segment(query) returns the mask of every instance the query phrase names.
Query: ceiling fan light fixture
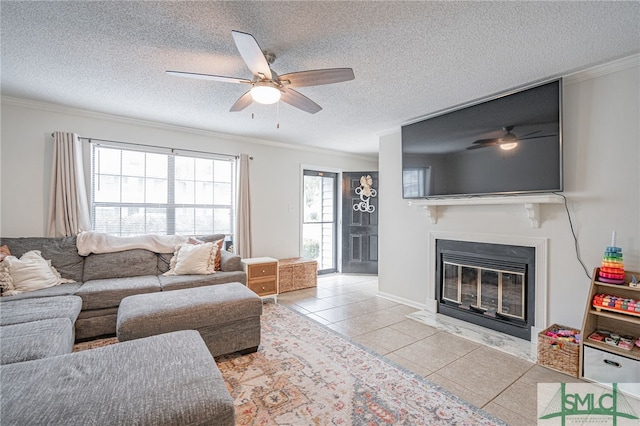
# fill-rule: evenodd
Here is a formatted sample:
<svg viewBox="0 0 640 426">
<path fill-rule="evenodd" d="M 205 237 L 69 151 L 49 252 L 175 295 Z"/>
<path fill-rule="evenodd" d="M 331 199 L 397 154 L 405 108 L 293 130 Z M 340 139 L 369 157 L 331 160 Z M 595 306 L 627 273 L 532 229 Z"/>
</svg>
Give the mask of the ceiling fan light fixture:
<svg viewBox="0 0 640 426">
<path fill-rule="evenodd" d="M 518 143 L 516 142 L 510 142 L 506 143 L 502 143 L 499 145 L 502 150 L 511 150 L 517 147 Z"/>
<path fill-rule="evenodd" d="M 280 90 L 273 85 L 272 83 L 268 82 L 256 82 L 253 86 L 250 91 L 252 97 L 255 102 L 263 104 L 272 104 L 277 102 L 280 100 L 281 94 Z"/>
</svg>

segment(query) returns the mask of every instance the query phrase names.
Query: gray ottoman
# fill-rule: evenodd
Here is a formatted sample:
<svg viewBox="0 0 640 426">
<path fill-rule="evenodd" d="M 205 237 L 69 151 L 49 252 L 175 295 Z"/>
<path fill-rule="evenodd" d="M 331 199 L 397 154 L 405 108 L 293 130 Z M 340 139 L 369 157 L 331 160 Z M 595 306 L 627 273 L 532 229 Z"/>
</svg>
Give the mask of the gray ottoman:
<svg viewBox="0 0 640 426">
<path fill-rule="evenodd" d="M 200 336 L 194 331 L 182 331 L 49 358 L 0 366 L 1 388 L 0 408 L 3 426 L 16 425 L 80 426 L 145 425 L 149 426 L 202 425 L 231 426 L 235 424 L 234 404 L 221 374 Z"/>
<path fill-rule="evenodd" d="M 2 346 L 0 353 L 0 365 L 28 361 L 71 353 L 74 345 L 74 324 L 67 318 L 55 318 L 30 322 L 1 326 L 0 335 Z"/>
<path fill-rule="evenodd" d="M 74 324 L 82 308 L 82 300 L 79 296 L 67 295 L 63 296 L 44 297 L 27 299 L 7 300 L 0 303 L 0 326 L 10 325 L 35 321 L 57 318 L 67 318 Z"/>
<path fill-rule="evenodd" d="M 119 340 L 124 341 L 180 330 L 198 330 L 213 357 L 238 351 L 247 353 L 256 351 L 260 343 L 260 318 L 262 311 L 262 299 L 241 283 L 228 283 L 194 288 L 135 295 L 124 298 L 118 308 L 116 332 Z"/>
</svg>

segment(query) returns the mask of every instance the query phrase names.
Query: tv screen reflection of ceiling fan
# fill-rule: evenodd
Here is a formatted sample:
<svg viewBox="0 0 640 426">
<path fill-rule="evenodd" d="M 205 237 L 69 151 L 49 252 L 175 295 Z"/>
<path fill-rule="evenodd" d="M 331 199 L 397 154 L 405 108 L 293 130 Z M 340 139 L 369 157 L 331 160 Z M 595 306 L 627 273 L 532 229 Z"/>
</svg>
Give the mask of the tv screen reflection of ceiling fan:
<svg viewBox="0 0 640 426">
<path fill-rule="evenodd" d="M 515 148 L 518 146 L 518 142 L 531 139 L 544 138 L 556 135 L 546 135 L 532 136 L 540 132 L 540 130 L 529 133 L 518 138 L 514 133 L 511 132 L 515 126 L 507 126 L 502 128 L 505 133 L 502 137 L 490 139 L 480 139 L 473 142 L 473 145 L 466 148 L 468 150 L 483 148 L 497 145 L 504 150 L 510 150 Z"/>
<path fill-rule="evenodd" d="M 281 101 L 312 114 L 319 112 L 323 108 L 293 88 L 330 84 L 353 80 L 355 77 L 352 68 L 336 68 L 302 71 L 279 75 L 269 67 L 275 61 L 275 54 L 263 51 L 259 46 L 254 37 L 250 34 L 233 30 L 232 33 L 235 43 L 240 54 L 253 76 L 252 80 L 241 78 L 176 71 L 165 71 L 170 75 L 231 83 L 236 83 L 250 85 L 250 89 L 237 100 L 230 109 L 231 112 L 241 111 L 254 102 L 265 104 L 272 104 Z"/>
</svg>

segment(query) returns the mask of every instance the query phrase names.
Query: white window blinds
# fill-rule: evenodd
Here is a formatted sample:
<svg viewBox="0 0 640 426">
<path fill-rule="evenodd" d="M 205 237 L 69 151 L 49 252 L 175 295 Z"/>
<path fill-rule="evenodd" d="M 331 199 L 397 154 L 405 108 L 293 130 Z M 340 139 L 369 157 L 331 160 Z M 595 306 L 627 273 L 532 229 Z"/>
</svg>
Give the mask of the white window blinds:
<svg viewBox="0 0 640 426">
<path fill-rule="evenodd" d="M 215 156 L 190 152 L 178 153 L 172 150 L 139 146 L 126 147 L 114 145 L 93 143 L 91 147 L 92 159 L 92 182 L 91 201 L 93 230 L 121 236 L 139 235 L 149 233 L 164 234 L 200 235 L 218 233 L 232 236 L 234 228 L 236 189 L 236 157 Z"/>
</svg>

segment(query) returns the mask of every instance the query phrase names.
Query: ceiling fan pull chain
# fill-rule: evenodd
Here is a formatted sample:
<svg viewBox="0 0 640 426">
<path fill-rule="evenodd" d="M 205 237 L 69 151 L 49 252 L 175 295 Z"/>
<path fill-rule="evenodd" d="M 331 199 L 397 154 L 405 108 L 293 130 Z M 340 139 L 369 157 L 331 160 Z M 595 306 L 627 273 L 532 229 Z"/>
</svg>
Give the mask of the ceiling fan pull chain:
<svg viewBox="0 0 640 426">
<path fill-rule="evenodd" d="M 279 108 L 280 102 L 277 102 L 276 109 L 277 116 L 276 117 L 277 124 L 276 127 L 278 129 L 280 128 L 279 119 Z"/>
</svg>

